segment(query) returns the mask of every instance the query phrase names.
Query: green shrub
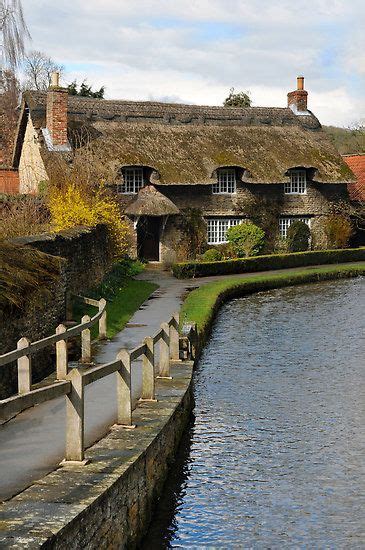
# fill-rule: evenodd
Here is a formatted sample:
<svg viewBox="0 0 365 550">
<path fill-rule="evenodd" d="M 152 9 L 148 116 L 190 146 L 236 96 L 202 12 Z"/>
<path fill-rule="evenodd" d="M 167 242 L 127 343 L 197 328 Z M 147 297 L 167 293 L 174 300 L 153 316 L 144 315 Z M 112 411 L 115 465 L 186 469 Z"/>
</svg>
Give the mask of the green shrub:
<svg viewBox="0 0 365 550">
<path fill-rule="evenodd" d="M 304 222 L 298 220 L 291 223 L 289 227 L 287 232 L 288 250 L 290 252 L 296 252 L 305 251 L 309 248 L 310 235 L 311 237 L 309 225 Z"/>
<path fill-rule="evenodd" d="M 265 232 L 253 223 L 243 223 L 229 228 L 226 235 L 227 240 L 230 244 L 235 254 L 239 257 L 246 257 L 258 255 L 264 244 Z"/>
<path fill-rule="evenodd" d="M 259 271 L 272 270 L 323 264 L 332 264 L 346 262 L 352 262 L 365 261 L 365 248 L 356 248 L 356 249 L 313 251 L 301 252 L 290 254 L 280 254 L 260 256 L 248 258 L 235 259 L 212 262 L 184 262 L 173 265 L 173 272 L 174 276 L 181 279 L 185 278 L 200 277 L 215 275 L 225 275 Z"/>
<path fill-rule="evenodd" d="M 101 296 L 111 301 L 121 288 L 124 287 L 129 280 L 136 275 L 142 272 L 144 268 L 143 264 L 137 260 L 133 260 L 127 257 L 116 262 L 112 266 L 110 270 L 103 279 L 102 283 L 95 288 L 89 291 L 89 296 L 97 299 Z"/>
<path fill-rule="evenodd" d="M 211 262 L 222 260 L 222 253 L 218 250 L 214 248 L 213 248 L 206 250 L 202 256 L 202 261 L 206 261 Z"/>
</svg>

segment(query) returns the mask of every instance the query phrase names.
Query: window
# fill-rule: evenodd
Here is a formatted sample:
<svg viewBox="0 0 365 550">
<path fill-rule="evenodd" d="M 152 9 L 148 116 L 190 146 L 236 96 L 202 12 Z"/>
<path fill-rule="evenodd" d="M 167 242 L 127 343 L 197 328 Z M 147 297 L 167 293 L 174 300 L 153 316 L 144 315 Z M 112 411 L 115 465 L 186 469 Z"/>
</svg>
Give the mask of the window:
<svg viewBox="0 0 365 550">
<path fill-rule="evenodd" d="M 284 186 L 284 192 L 287 194 L 305 194 L 307 185 L 306 170 L 291 170 L 290 173 L 290 182 L 286 182 Z"/>
<path fill-rule="evenodd" d="M 295 221 L 301 221 L 305 223 L 310 226 L 310 218 L 306 218 L 302 217 L 301 218 L 289 217 L 281 217 L 283 218 L 279 218 L 279 225 L 280 237 L 285 238 L 287 237 L 287 231 L 290 225 Z"/>
<path fill-rule="evenodd" d="M 217 172 L 218 179 L 217 183 L 213 184 L 212 189 L 213 194 L 231 194 L 236 192 L 236 169 L 232 168 L 228 168 L 226 169 L 219 169 Z"/>
<path fill-rule="evenodd" d="M 117 189 L 118 193 L 133 194 L 137 193 L 144 185 L 143 167 L 129 167 L 123 169 L 123 183 L 119 183 Z"/>
<path fill-rule="evenodd" d="M 207 240 L 208 244 L 217 244 L 226 243 L 226 234 L 227 230 L 231 227 L 239 224 L 242 220 L 238 218 L 207 218 Z"/>
</svg>

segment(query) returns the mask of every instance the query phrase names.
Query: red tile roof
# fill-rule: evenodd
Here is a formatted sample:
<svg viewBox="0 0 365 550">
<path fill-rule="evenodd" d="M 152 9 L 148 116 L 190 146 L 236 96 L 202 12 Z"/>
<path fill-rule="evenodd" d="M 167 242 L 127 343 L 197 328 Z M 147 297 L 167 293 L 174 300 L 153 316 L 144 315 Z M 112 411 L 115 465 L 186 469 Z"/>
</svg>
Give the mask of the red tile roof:
<svg viewBox="0 0 365 550">
<path fill-rule="evenodd" d="M 365 154 L 360 154 L 356 155 L 344 155 L 343 158 L 357 178 L 357 183 L 348 184 L 348 188 L 350 196 L 352 200 L 365 201 Z"/>
<path fill-rule="evenodd" d="M 0 193 L 15 194 L 19 193 L 19 176 L 18 171 L 14 170 L 0 169 Z"/>
</svg>

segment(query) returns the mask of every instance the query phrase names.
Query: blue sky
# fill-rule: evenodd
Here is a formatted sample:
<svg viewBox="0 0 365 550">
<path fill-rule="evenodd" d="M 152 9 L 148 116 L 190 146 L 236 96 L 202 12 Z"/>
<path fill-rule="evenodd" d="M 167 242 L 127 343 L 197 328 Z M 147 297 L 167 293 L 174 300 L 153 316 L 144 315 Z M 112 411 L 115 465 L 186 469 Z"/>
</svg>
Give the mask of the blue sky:
<svg viewBox="0 0 365 550">
<path fill-rule="evenodd" d="M 348 126 L 365 118 L 365 5 L 363 0 L 309 0 L 295 3 L 291 0 L 67 0 L 57 4 L 48 0 L 23 0 L 23 6 L 32 37 L 29 49 L 42 50 L 66 67 L 64 83 L 86 80 L 97 88 L 105 84 L 107 98 L 165 100 L 207 104 L 221 104 L 231 87 L 251 92 L 254 105 L 286 106 L 286 92 L 294 90 L 296 75 L 303 74 L 306 78 L 306 88 L 309 93 L 309 107 L 320 119 L 322 123 Z"/>
</svg>

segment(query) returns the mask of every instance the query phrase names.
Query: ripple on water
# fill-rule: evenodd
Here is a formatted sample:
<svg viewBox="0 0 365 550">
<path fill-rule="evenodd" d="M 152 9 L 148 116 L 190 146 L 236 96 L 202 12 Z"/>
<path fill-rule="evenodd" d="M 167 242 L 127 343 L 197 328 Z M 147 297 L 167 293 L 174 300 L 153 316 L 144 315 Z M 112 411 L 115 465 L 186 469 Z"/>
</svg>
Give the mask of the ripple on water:
<svg viewBox="0 0 365 550">
<path fill-rule="evenodd" d="M 201 358 L 195 377 L 195 420 L 187 433 L 145 542 L 145 548 L 211 547 L 288 548 L 303 546 L 347 548 L 365 547 L 364 486 L 364 419 L 363 408 L 365 393 L 364 375 L 365 279 L 357 279 L 276 290 L 232 301 L 223 307 L 214 325 L 212 336 Z"/>
</svg>

